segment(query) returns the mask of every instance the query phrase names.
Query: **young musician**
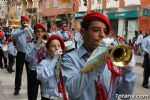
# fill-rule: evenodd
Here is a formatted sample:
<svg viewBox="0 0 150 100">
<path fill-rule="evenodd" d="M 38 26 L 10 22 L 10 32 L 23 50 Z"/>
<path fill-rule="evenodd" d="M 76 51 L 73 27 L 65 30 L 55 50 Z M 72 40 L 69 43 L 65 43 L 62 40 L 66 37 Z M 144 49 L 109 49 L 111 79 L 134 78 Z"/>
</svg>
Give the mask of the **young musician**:
<svg viewBox="0 0 150 100">
<path fill-rule="evenodd" d="M 37 22 L 34 27 L 34 31 L 35 39 L 36 40 L 32 41 L 31 42 L 27 49 L 28 50 L 26 55 L 26 59 L 29 64 L 28 67 L 29 68 L 28 73 L 28 89 L 27 87 L 28 93 L 28 100 L 35 100 L 37 99 L 38 91 L 40 85 L 40 81 L 37 78 L 36 67 L 34 66 L 39 65 L 37 64 L 41 62 L 40 61 L 46 57 L 46 49 L 45 44 L 43 40 L 43 35 L 45 35 L 46 29 L 43 24 L 42 24 L 38 22 Z"/>
<path fill-rule="evenodd" d="M 33 34 L 30 33 L 32 32 L 28 32 L 33 30 L 25 25 L 29 24 L 29 16 L 21 16 L 21 22 L 20 20 L 21 28 L 15 30 L 12 35 L 13 39 L 17 40 L 16 41 L 17 56 L 16 57 L 16 67 L 15 82 L 15 88 L 14 95 L 19 95 L 19 94 L 21 87 L 21 82 L 22 78 L 21 80 L 23 70 L 24 62 L 26 66 L 27 71 L 28 69 L 28 64 L 25 59 L 26 51 L 26 47 L 29 42 L 31 39 Z M 28 76 L 27 77 L 28 79 Z"/>
<path fill-rule="evenodd" d="M 63 41 L 60 36 L 56 35 L 51 35 L 48 39 L 46 44 L 47 54 L 48 55 L 45 59 L 44 58 L 41 62 L 37 67 L 37 78 L 41 81 L 42 87 L 42 100 L 61 100 L 63 99 L 59 99 L 63 97 L 62 90 L 62 86 L 60 80 L 59 74 L 56 73 L 59 73 L 59 68 L 55 68 L 58 66 L 60 67 L 57 62 L 58 62 L 59 59 L 60 61 L 59 57 L 61 57 L 61 53 L 65 50 L 65 46 Z M 63 100 L 65 100 L 64 98 Z"/>
<path fill-rule="evenodd" d="M 96 68 L 87 73 L 81 73 L 81 67 L 82 69 L 87 61 L 87 60 L 91 55 L 94 50 L 98 47 L 103 39 L 109 35 L 111 28 L 110 23 L 108 19 L 104 14 L 97 12 L 91 12 L 89 13 L 88 13 L 84 16 L 81 24 L 81 28 L 80 32 L 83 39 L 83 44 L 79 49 L 73 50 L 63 55 L 62 64 L 62 74 L 67 91 L 69 96 L 69 100 L 116 100 L 118 95 L 121 94 L 128 94 L 126 95 L 132 94 L 134 88 L 135 82 L 135 74 L 133 71 L 133 67 L 129 66 L 122 68 L 122 75 L 120 71 L 115 71 L 113 67 L 110 62 L 107 61 L 107 56 L 110 55 L 106 53 L 106 59 Z M 104 51 L 103 48 L 101 48 L 101 52 Z M 133 66 L 135 65 L 134 63 Z"/>
<path fill-rule="evenodd" d="M 4 50 L 3 49 L 5 44 L 4 41 L 5 36 L 4 31 L 3 33 L 0 29 L 0 68 L 4 69 L 4 67 L 5 66 L 7 66 L 7 59 L 4 54 Z M 3 65 L 3 59 L 4 61 L 4 66 Z"/>
<path fill-rule="evenodd" d="M 9 63 L 8 64 L 7 70 L 10 74 L 11 73 L 15 71 L 11 68 L 14 66 L 15 62 L 15 58 L 17 51 L 15 47 L 13 42 L 13 38 L 10 36 L 8 39 L 8 51 L 7 49 L 8 55 L 8 59 Z"/>
</svg>

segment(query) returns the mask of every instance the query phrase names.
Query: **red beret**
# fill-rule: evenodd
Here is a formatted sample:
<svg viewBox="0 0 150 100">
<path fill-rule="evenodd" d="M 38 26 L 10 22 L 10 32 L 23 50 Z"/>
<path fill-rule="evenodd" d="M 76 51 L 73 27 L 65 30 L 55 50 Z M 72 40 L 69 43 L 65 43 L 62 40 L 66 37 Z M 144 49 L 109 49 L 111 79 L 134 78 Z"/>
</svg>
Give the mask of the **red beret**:
<svg viewBox="0 0 150 100">
<path fill-rule="evenodd" d="M 60 41 L 61 47 L 64 52 L 65 50 L 65 45 L 63 39 L 58 35 L 52 35 L 48 37 L 47 42 L 47 43 L 53 40 L 54 39 L 56 39 Z"/>
<path fill-rule="evenodd" d="M 10 42 L 8 41 L 13 41 L 13 39 L 11 35 L 10 37 L 8 37 L 7 41 Z"/>
<path fill-rule="evenodd" d="M 99 12 L 93 11 L 95 12 L 90 12 L 88 13 L 82 18 L 83 22 L 85 21 L 99 19 L 97 20 L 102 20 L 102 23 L 103 21 L 106 26 L 108 30 L 108 34 L 110 32 L 111 28 L 109 20 L 105 15 Z"/>
<path fill-rule="evenodd" d="M 120 41 L 121 40 L 125 41 L 125 39 L 121 36 L 117 36 L 117 39 Z"/>
<path fill-rule="evenodd" d="M 4 36 L 5 36 L 3 32 L 0 32 L 0 38 L 4 38 Z"/>
<path fill-rule="evenodd" d="M 45 32 L 46 30 L 46 29 L 44 25 L 42 23 L 38 22 L 34 25 L 35 26 L 33 27 L 35 31 L 37 28 L 40 28 L 44 30 Z"/>
<path fill-rule="evenodd" d="M 21 16 L 21 20 L 25 21 L 29 21 L 29 16 Z"/>
</svg>

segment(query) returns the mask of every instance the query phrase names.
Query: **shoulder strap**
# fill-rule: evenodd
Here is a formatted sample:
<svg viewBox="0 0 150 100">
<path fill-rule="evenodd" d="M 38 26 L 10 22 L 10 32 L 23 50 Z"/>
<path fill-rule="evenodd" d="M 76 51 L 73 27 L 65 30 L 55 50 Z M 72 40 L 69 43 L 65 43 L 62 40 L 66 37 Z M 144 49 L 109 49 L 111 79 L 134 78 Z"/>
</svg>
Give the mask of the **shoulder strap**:
<svg viewBox="0 0 150 100">
<path fill-rule="evenodd" d="M 61 94 L 62 92 L 63 98 L 63 100 L 68 100 L 67 96 L 66 92 L 67 93 L 65 89 L 65 87 L 62 75 L 61 68 L 61 55 L 58 59 L 57 64 L 56 62 L 55 73 L 56 77 L 59 79 L 59 83 L 57 84 L 58 86 L 58 90 Z"/>
<path fill-rule="evenodd" d="M 108 70 L 110 70 L 112 74 L 112 78 L 113 77 L 121 76 L 121 70 L 120 69 L 116 70 L 115 70 L 113 65 L 110 60 L 110 58 L 108 58 L 107 62 Z"/>
<path fill-rule="evenodd" d="M 113 90 L 111 92 L 111 89 L 114 83 L 114 81 L 117 76 L 121 76 L 121 69 L 115 70 L 113 64 L 111 62 L 109 56 L 107 62 L 108 70 L 110 70 L 110 71 L 112 75 L 111 74 L 111 79 L 109 89 L 108 95 L 111 94 L 110 99 L 111 100 L 112 100 Z"/>
<path fill-rule="evenodd" d="M 66 91 L 64 85 L 64 83 L 61 70 L 60 71 L 60 81 L 62 88 L 63 98 L 64 100 L 68 100 L 67 97 Z"/>
</svg>

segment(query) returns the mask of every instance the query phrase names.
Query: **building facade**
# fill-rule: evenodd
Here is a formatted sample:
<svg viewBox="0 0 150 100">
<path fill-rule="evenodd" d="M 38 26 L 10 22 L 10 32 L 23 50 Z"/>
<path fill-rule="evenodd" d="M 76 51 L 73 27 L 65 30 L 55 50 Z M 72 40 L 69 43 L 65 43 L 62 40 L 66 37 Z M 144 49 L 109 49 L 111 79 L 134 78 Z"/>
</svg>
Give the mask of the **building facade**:
<svg viewBox="0 0 150 100">
<path fill-rule="evenodd" d="M 104 13 L 110 20 L 111 25 L 112 27 L 112 31 L 117 34 L 123 36 L 128 40 L 133 38 L 134 32 L 135 30 L 140 31 L 146 32 L 150 32 L 150 26 L 147 25 L 148 22 L 150 22 L 150 0 L 8 0 L 8 18 L 10 19 L 14 17 L 19 17 L 22 15 L 30 15 L 33 22 L 40 21 L 41 21 L 46 24 L 47 27 L 51 27 L 50 26 L 55 24 L 55 23 L 59 24 L 58 23 L 63 20 L 67 20 L 69 24 L 70 28 L 75 28 L 77 31 L 80 27 L 80 23 L 84 14 L 90 11 L 98 11 Z"/>
<path fill-rule="evenodd" d="M 5 26 L 7 21 L 8 20 L 6 20 L 8 16 L 7 15 L 8 12 L 7 7 L 7 0 L 0 0 L 0 26 Z"/>
<path fill-rule="evenodd" d="M 78 0 L 78 2 L 79 8 L 75 15 L 76 22 L 77 28 L 81 27 L 79 25 L 81 21 L 81 19 L 86 12 L 91 11 L 98 11 L 104 13 L 110 20 L 111 25 L 112 27 L 112 31 L 116 34 L 125 37 L 126 40 L 128 41 L 128 40 L 133 38 L 135 31 L 149 32 L 150 31 L 150 27 L 148 25 L 147 27 L 147 22 L 149 22 L 150 20 L 149 15 L 150 17 L 150 9 L 149 11 L 150 4 L 150 0 Z M 144 13 L 144 10 L 146 14 L 142 14 Z"/>
</svg>

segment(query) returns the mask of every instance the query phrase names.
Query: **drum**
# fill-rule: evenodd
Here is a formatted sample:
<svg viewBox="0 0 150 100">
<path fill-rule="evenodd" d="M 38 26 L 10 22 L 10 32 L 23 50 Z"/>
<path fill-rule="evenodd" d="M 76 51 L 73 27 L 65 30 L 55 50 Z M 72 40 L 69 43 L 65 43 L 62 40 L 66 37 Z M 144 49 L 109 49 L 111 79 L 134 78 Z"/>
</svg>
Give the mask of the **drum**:
<svg viewBox="0 0 150 100">
<path fill-rule="evenodd" d="M 75 42 L 73 41 L 66 41 L 65 44 L 67 50 L 69 50 L 73 48 L 75 48 Z"/>
</svg>

